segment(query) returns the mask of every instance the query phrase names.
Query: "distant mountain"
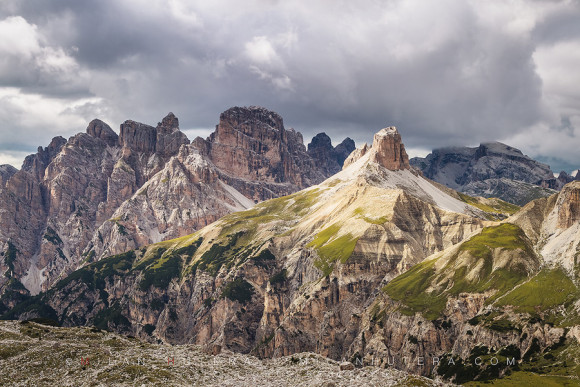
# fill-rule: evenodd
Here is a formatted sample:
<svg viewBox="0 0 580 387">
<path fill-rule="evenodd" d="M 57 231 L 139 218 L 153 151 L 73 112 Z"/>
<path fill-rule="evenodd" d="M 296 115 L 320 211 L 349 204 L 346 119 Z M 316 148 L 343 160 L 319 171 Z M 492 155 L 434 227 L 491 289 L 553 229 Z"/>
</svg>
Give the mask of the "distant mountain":
<svg viewBox="0 0 580 387">
<path fill-rule="evenodd" d="M 578 180 L 577 170 L 572 172 L 572 174 L 568 174 L 564 171 L 562 171 L 555 177 L 551 179 L 547 179 L 543 180 L 539 183 L 543 188 L 544 187 L 556 190 L 560 190 L 567 184 L 573 181 Z"/>
<path fill-rule="evenodd" d="M 478 147 L 454 147 L 437 149 L 424 158 L 411 158 L 410 164 L 421 170 L 426 177 L 459 191 L 473 196 L 496 197 L 511 203 L 522 205 L 536 198 L 549 196 L 554 193 L 554 189 L 561 189 L 562 185 L 548 182 L 555 178 L 548 165 L 540 163 L 523 154 L 520 150 L 498 142 L 482 144 Z"/>
<path fill-rule="evenodd" d="M 292 193 L 322 181 L 329 175 L 327 163 L 334 165 L 340 160 L 335 153 L 312 158 L 306 150 L 300 133 L 284 128 L 282 118 L 276 113 L 260 107 L 234 107 L 221 114 L 216 130 L 208 139 L 197 138 L 191 143 L 180 129 L 177 117 L 170 113 L 155 127 L 129 120 L 121 124 L 119 135 L 101 120 L 93 120 L 84 132 L 67 139 L 55 137 L 49 146 L 26 158 L 21 170 L 8 166 L 0 166 L 0 256 L 0 295 L 7 291 L 25 294 L 28 290 L 34 294 L 50 287 L 55 281 L 87 263 L 140 246 L 186 235 L 211 223 L 230 212 L 245 209 L 260 201 Z"/>
<path fill-rule="evenodd" d="M 354 141 L 348 137 L 341 143 L 335 147 L 333 147 L 329 136 L 324 133 L 318 133 L 308 145 L 308 153 L 310 157 L 316 161 L 319 168 L 323 169 L 328 176 L 338 173 L 342 168 L 346 159 L 356 147 Z"/>
</svg>

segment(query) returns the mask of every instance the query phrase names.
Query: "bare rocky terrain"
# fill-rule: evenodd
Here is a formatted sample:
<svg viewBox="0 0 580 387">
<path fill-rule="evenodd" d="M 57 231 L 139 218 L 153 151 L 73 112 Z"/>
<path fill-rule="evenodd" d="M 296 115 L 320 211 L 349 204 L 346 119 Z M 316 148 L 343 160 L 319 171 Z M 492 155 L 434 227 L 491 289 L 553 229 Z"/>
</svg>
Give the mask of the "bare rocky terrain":
<svg viewBox="0 0 580 387">
<path fill-rule="evenodd" d="M 443 386 L 448 384 L 412 375 L 390 368 L 369 367 L 341 370 L 339 363 L 312 353 L 299 353 L 292 356 L 264 360 L 227 351 L 214 356 L 203 352 L 199 346 L 183 345 L 176 346 L 152 344 L 93 328 L 60 328 L 29 322 L 0 322 L 0 384 L 4 386 L 137 386 L 167 385 L 176 386 L 236 386 L 240 387 L 275 386 Z"/>
</svg>

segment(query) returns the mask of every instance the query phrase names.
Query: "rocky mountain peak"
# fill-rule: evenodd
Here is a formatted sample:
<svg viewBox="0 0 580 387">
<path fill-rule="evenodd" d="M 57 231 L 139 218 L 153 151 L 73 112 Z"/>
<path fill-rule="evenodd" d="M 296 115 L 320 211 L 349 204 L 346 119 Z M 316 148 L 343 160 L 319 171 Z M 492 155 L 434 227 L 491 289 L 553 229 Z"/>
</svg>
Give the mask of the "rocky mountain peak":
<svg viewBox="0 0 580 387">
<path fill-rule="evenodd" d="M 557 228 L 566 229 L 579 222 L 580 222 L 580 181 L 574 181 L 564 186 L 559 196 L 558 215 L 558 223 Z"/>
<path fill-rule="evenodd" d="M 335 147 L 335 151 L 337 156 L 337 160 L 340 165 L 342 166 L 348 157 L 356 148 L 355 142 L 351 139 L 352 138 L 346 137 L 340 144 Z"/>
<path fill-rule="evenodd" d="M 89 124 L 86 130 L 86 133 L 95 138 L 98 138 L 104 141 L 107 145 L 112 147 L 118 144 L 118 136 L 111 128 L 111 127 L 104 122 L 98 119 L 93 119 Z"/>
<path fill-rule="evenodd" d="M 514 157 L 519 158 L 519 157 L 523 158 L 527 157 L 518 149 L 510 146 L 496 141 L 494 142 L 481 143 L 477 149 L 475 155 L 477 159 L 481 157 L 492 155 L 501 155 Z"/>
<path fill-rule="evenodd" d="M 163 129 L 167 131 L 173 131 L 177 129 L 179 129 L 179 121 L 177 117 L 171 112 L 169 112 L 162 120 L 162 122 L 158 123 L 157 127 L 159 131 L 159 129 Z"/>
<path fill-rule="evenodd" d="M 67 140 L 60 136 L 58 136 L 53 138 L 48 146 L 44 148 L 39 146 L 36 154 L 29 155 L 25 158 L 22 169 L 33 173 L 39 180 L 42 178 L 45 169 L 61 150 L 64 145 L 66 144 Z"/>
<path fill-rule="evenodd" d="M 313 150 L 321 148 L 326 149 L 330 149 L 334 148 L 332 146 L 331 139 L 326 133 L 322 132 L 314 136 L 309 144 L 307 148 L 309 152 Z"/>
<path fill-rule="evenodd" d="M 220 129 L 227 129 L 228 125 L 244 130 L 244 134 L 250 135 L 256 130 L 262 129 L 267 126 L 274 130 L 279 130 L 283 128 L 283 119 L 279 114 L 263 107 L 255 106 L 248 107 L 233 107 L 220 114 L 220 123 L 217 128 L 217 133 L 219 138 Z"/>
<path fill-rule="evenodd" d="M 274 112 L 262 107 L 252 106 L 248 107 L 233 107 L 221 113 L 219 123 L 216 127 L 216 131 L 210 136 L 210 141 L 216 143 L 237 147 L 254 147 L 258 142 L 263 144 L 273 141 L 287 142 L 282 117 Z"/>
<path fill-rule="evenodd" d="M 0 165 L 0 188 L 18 171 L 16 168 L 11 165 L 7 164 L 3 164 L 5 165 Z"/>
<path fill-rule="evenodd" d="M 380 165 L 390 170 L 410 169 L 409 160 L 408 156 L 406 152 L 399 133 L 395 127 L 390 127 L 379 130 L 379 132 L 375 134 L 372 147 L 371 146 L 372 154 L 369 160 L 376 162 Z"/>
<path fill-rule="evenodd" d="M 163 157 L 169 157 L 177 154 L 181 145 L 190 144 L 189 140 L 185 134 L 179 130 L 179 119 L 171 112 L 163 118 L 162 122 L 157 124 L 156 152 L 160 154 Z"/>
<path fill-rule="evenodd" d="M 327 175 L 331 175 L 339 172 L 342 168 L 346 159 L 355 148 L 354 140 L 347 138 L 340 144 L 335 147 L 332 146 L 331 138 L 326 133 L 322 132 L 313 137 L 312 141 L 308 145 L 308 153 L 312 158 L 316 160 L 320 168 L 324 170 Z"/>
<path fill-rule="evenodd" d="M 521 206 L 533 199 L 552 195 L 555 189 L 561 188 L 560 181 L 555 179 L 549 166 L 524 155 L 520 150 L 499 142 L 481 143 L 478 147 L 448 147 L 434 150 L 424 158 L 416 157 L 410 160 L 412 166 L 422 171 L 425 177 L 472 196 L 496 197 Z"/>
<path fill-rule="evenodd" d="M 130 120 L 125 121 L 120 128 L 119 144 L 132 150 L 149 154 L 156 153 L 163 157 L 168 157 L 176 154 L 182 144 L 189 144 L 189 141 L 184 133 L 179 130 L 179 123 L 178 119 L 173 113 L 169 113 L 158 125 L 157 128 L 144 124 Z"/>
<path fill-rule="evenodd" d="M 325 176 L 315 164 L 306 151 L 301 134 L 292 129 L 285 130 L 281 116 L 274 112 L 262 107 L 251 106 L 249 107 L 233 107 L 223 112 L 215 131 L 207 140 L 196 138 L 193 143 L 195 147 L 222 171 L 231 176 L 248 181 L 261 181 L 271 183 L 282 183 L 294 186 L 291 191 L 306 187 L 324 180 Z M 257 199 L 264 200 L 254 194 L 246 191 L 242 192 Z"/>
<path fill-rule="evenodd" d="M 119 143 L 122 147 L 126 147 L 139 152 L 150 153 L 154 153 L 156 144 L 157 134 L 156 129 L 151 126 L 130 120 L 126 120 L 120 127 Z"/>
</svg>

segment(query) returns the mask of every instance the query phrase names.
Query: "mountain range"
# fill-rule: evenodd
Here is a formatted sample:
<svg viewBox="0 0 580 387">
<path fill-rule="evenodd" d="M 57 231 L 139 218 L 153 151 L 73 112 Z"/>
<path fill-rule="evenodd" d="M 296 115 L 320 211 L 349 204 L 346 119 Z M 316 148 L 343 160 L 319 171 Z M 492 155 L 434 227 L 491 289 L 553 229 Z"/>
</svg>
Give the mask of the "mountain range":
<svg viewBox="0 0 580 387">
<path fill-rule="evenodd" d="M 474 197 L 457 190 L 498 179 L 516 183 L 519 195 L 554 177 L 549 168 L 500 143 L 482 144 L 478 149 L 435 151 L 424 160 L 409 160 L 399 130 L 390 126 L 376 133 L 371 144 L 356 148 L 350 139 L 333 148 L 328 136 L 318 134 L 306 149 L 298 132 L 284 129 L 280 116 L 263 108 L 232 108 L 222 114 L 215 132 L 206 140 L 198 138 L 189 144 L 171 113 L 155 128 L 129 121 L 122 124 L 119 137 L 102 122 L 93 120 L 86 132 L 68 140 L 58 139 L 26 160 L 20 172 L 4 167 L 1 212 L 3 246 L 3 319 L 48 319 L 66 327 L 93 326 L 156 343 L 198 345 L 210 355 L 230 351 L 267 358 L 310 352 L 359 365 L 394 368 L 419 375 L 460 383 L 475 381 L 528 380 L 527 384 L 576 381 L 580 375 L 580 268 L 580 181 L 570 181 L 558 191 L 545 189 L 541 195 L 529 194 L 523 207 L 495 198 Z M 44 217 L 27 221 L 24 217 L 39 213 Z M 41 275 L 29 270 L 35 264 Z"/>
<path fill-rule="evenodd" d="M 171 112 L 155 127 L 128 120 L 121 124 L 119 136 L 103 121 L 93 120 L 84 132 L 67 139 L 55 137 L 46 149 L 39 147 L 37 154 L 28 156 L 20 170 L 7 166 L 1 166 L 0 205 L 0 254 L 7 258 L 0 262 L 0 294 L 17 281 L 33 294 L 49 288 L 59 279 L 86 263 L 144 245 L 186 235 L 211 223 L 228 213 L 253 206 L 255 202 L 288 194 L 320 182 L 341 167 L 341 163 L 354 148 L 354 142 L 348 138 L 334 149 L 324 132 L 314 138 L 309 152 L 304 145 L 301 134 L 292 129 L 286 130 L 280 115 L 259 107 L 241 108 L 235 107 L 222 113 L 215 131 L 208 139 L 196 138 L 191 144 L 179 127 L 178 119 Z"/>
</svg>

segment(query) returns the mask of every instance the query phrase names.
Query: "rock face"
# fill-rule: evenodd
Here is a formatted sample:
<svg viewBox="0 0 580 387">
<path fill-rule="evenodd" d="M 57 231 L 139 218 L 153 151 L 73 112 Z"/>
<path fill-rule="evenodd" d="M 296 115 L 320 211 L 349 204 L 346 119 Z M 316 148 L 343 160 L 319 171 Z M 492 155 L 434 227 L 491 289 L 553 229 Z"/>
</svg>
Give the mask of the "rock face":
<svg viewBox="0 0 580 387">
<path fill-rule="evenodd" d="M 408 156 L 406 152 L 399 133 L 395 127 L 388 127 L 376 133 L 373 140 L 371 161 L 375 161 L 380 165 L 390 170 L 410 169 L 409 160 Z"/>
<path fill-rule="evenodd" d="M 462 147 L 443 148 L 435 150 L 425 158 L 414 158 L 410 160 L 411 165 L 421 170 L 426 177 L 456 190 L 476 196 L 490 197 L 494 196 L 515 204 L 522 205 L 533 199 L 549 196 L 554 193 L 546 182 L 542 186 L 546 189 L 537 189 L 530 196 L 530 187 L 523 183 L 542 185 L 542 181 L 547 181 L 554 178 L 553 174 L 548 165 L 540 163 L 522 154 L 520 150 L 498 142 L 485 143 L 476 148 Z"/>
<path fill-rule="evenodd" d="M 107 124 L 100 120 L 96 119 L 89 123 L 86 132 L 91 136 L 95 138 L 101 139 L 107 145 L 113 147 L 117 144 L 119 137 Z"/>
<path fill-rule="evenodd" d="M 325 175 L 332 175 L 340 171 L 342 168 L 346 159 L 355 148 L 356 148 L 353 139 L 347 138 L 341 143 L 335 147 L 333 147 L 329 136 L 324 133 L 318 133 L 308 145 L 308 153 L 312 159 L 314 159 L 319 168 L 325 171 Z"/>
<path fill-rule="evenodd" d="M 369 153 L 370 161 L 374 162 L 389 170 L 395 171 L 399 170 L 410 169 L 409 159 L 404 146 L 401 140 L 401 136 L 395 127 L 389 127 L 381 130 L 373 136 L 373 143 L 370 147 L 366 144 L 352 152 L 349 157 L 345 160 L 343 168 L 345 169 Z"/>
<path fill-rule="evenodd" d="M 349 166 L 357 161 L 363 157 L 371 148 L 365 143 L 360 147 L 354 150 L 347 158 L 344 163 L 343 168 L 344 169 L 345 169 Z"/>
<path fill-rule="evenodd" d="M 558 204 L 558 220 L 557 227 L 563 229 L 567 229 L 580 222 L 580 182 L 577 181 L 570 183 L 563 188 L 560 194 L 560 201 Z"/>
<path fill-rule="evenodd" d="M 85 133 L 80 133 L 67 140 L 56 136 L 47 148 L 39 148 L 36 154 L 27 157 L 20 172 L 9 166 L 0 167 L 0 253 L 5 257 L 10 250 L 10 259 L 0 260 L 0 294 L 8 290 L 9 284 L 22 284 L 33 294 L 49 288 L 57 280 L 86 263 L 144 245 L 189 234 L 231 212 L 248 208 L 258 201 L 291 193 L 325 179 L 327 171 L 307 154 L 300 133 L 284 129 L 281 116 L 262 108 L 233 108 L 223 113 L 215 133 L 207 140 L 197 139 L 190 145 L 186 135 L 179 130 L 179 119 L 171 112 L 155 127 L 129 120 L 120 125 L 120 135 L 116 134 L 107 124 L 97 119 L 90 122 Z"/>
<path fill-rule="evenodd" d="M 301 134 L 291 129 L 287 131 L 284 127 L 282 118 L 276 113 L 260 107 L 234 107 L 222 113 L 215 132 L 206 140 L 197 137 L 192 144 L 221 171 L 231 177 L 248 181 L 257 181 L 267 183 L 273 195 L 265 197 L 259 192 L 252 192 L 250 188 L 240 187 L 240 192 L 247 196 L 259 201 L 268 198 L 284 195 L 320 182 L 329 176 L 319 169 L 313 159 L 307 154 Z"/>
</svg>

